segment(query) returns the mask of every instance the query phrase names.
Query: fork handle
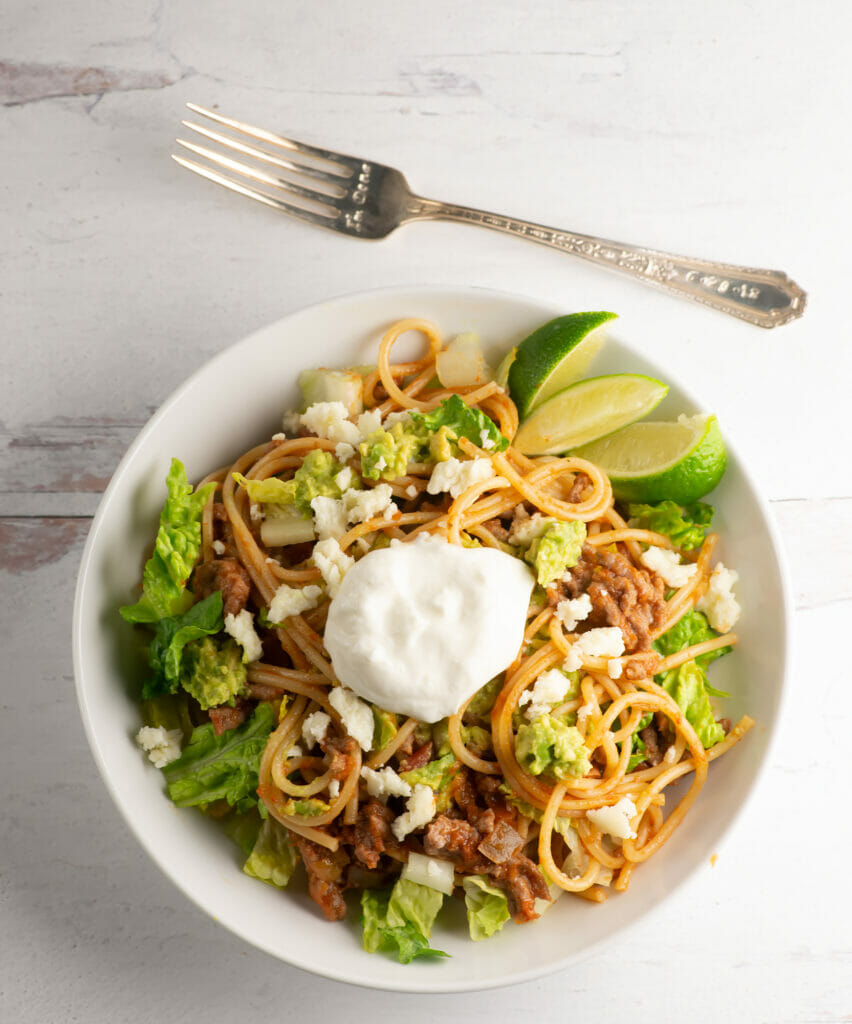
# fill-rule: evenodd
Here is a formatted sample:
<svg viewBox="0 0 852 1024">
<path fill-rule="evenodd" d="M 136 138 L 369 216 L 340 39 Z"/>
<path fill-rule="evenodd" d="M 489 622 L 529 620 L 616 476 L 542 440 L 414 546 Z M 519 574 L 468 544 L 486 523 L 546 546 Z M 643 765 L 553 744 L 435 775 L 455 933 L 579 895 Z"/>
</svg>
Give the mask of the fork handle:
<svg viewBox="0 0 852 1024">
<path fill-rule="evenodd" d="M 412 196 L 405 219 L 436 219 L 468 223 L 523 238 L 585 259 L 765 328 L 781 326 L 801 316 L 806 306 L 806 293 L 782 271 L 748 268 L 730 264 L 683 257 L 647 248 L 628 245 L 592 236 L 570 232 L 454 204 Z"/>
</svg>

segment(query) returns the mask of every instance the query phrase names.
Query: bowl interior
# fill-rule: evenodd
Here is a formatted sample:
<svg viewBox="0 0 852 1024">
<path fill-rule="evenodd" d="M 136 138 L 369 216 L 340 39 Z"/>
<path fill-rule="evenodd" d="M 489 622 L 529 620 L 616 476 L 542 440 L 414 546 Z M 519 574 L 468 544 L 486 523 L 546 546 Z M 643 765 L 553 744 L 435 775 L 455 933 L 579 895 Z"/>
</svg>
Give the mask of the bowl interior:
<svg viewBox="0 0 852 1024">
<path fill-rule="evenodd" d="M 84 552 L 75 602 L 74 655 L 78 698 L 90 745 L 107 787 L 136 836 L 165 873 L 203 909 L 248 942 L 289 963 L 335 979 L 373 987 L 411 991 L 462 991 L 522 981 L 565 965 L 647 915 L 714 853 L 754 785 L 778 716 L 787 652 L 787 588 L 774 531 L 765 506 L 730 444 L 728 472 L 710 501 L 716 506 L 722 560 L 740 572 L 738 595 L 745 611 L 737 628 L 741 642 L 736 654 L 713 665 L 713 684 L 731 693 L 724 712 L 734 720 L 747 711 L 759 724 L 733 751 L 715 763 L 696 807 L 667 846 L 636 872 L 629 891 L 599 906 L 565 896 L 533 925 L 508 927 L 488 942 L 469 942 L 462 907 L 453 907 L 433 934 L 433 943 L 453 958 L 404 966 L 361 951 L 356 908 L 345 925 L 329 925 L 318 914 L 299 881 L 283 897 L 241 873 L 238 848 L 202 815 L 174 807 L 164 794 L 161 774 L 149 765 L 131 739 L 140 725 L 133 694 L 141 667 L 140 638 L 117 614 L 118 606 L 132 599 L 164 496 L 164 479 L 173 454 L 185 463 L 190 479 L 197 479 L 280 429 L 281 413 L 297 403 L 296 374 L 305 368 L 374 362 L 377 343 L 388 324 L 410 315 L 435 320 L 446 336 L 465 330 L 477 331 L 494 361 L 541 323 L 566 311 L 528 298 L 476 289 L 406 288 L 345 297 L 303 310 L 246 338 L 207 363 L 170 397 L 132 444 L 104 495 Z M 671 384 L 669 395 L 653 416 L 661 419 L 698 411 L 703 407 L 662 368 L 618 338 L 617 322 L 589 374 L 631 371 L 649 373 Z M 412 353 L 419 345 L 413 336 L 402 341 Z"/>
</svg>

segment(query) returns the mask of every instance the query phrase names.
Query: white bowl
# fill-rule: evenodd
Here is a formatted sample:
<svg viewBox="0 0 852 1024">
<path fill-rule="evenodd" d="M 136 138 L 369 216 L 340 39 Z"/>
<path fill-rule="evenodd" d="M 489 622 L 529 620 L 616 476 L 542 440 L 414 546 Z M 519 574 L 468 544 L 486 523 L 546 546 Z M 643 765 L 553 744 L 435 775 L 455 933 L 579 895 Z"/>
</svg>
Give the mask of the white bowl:
<svg viewBox="0 0 852 1024">
<path fill-rule="evenodd" d="M 696 806 L 663 850 L 635 872 L 629 891 L 599 906 L 565 896 L 535 924 L 506 926 L 497 937 L 475 944 L 468 939 L 462 910 L 454 904 L 433 932 L 433 944 L 453 957 L 404 965 L 362 951 L 355 907 L 344 925 L 325 922 L 299 883 L 283 895 L 241 873 L 238 849 L 215 824 L 192 809 L 176 809 L 165 795 L 161 773 L 149 765 L 132 740 L 140 722 L 133 696 L 140 637 L 120 619 L 117 608 L 132 599 L 164 496 L 164 480 L 172 455 L 183 460 L 193 481 L 280 429 L 281 413 L 297 404 L 296 374 L 304 368 L 374 362 L 377 343 L 387 325 L 408 315 L 432 319 L 446 335 L 475 330 L 495 358 L 539 325 L 566 310 L 523 297 L 470 288 L 395 288 L 339 298 L 305 309 L 255 333 L 212 359 L 181 386 L 144 427 L 116 470 L 95 517 L 83 555 L 76 595 L 73 628 L 75 677 L 80 708 L 91 748 L 107 787 L 131 829 L 157 864 L 197 905 L 249 943 L 293 965 L 338 980 L 389 990 L 447 992 L 479 989 L 523 981 L 565 966 L 629 927 L 671 897 L 688 876 L 707 863 L 755 787 L 778 718 L 788 656 L 789 592 L 774 525 L 750 475 L 729 445 L 728 472 L 711 499 L 716 506 L 721 558 L 740 572 L 738 595 L 744 608 L 736 653 L 713 665 L 713 684 L 732 693 L 723 712 L 734 720 L 747 711 L 758 723 L 743 741 L 711 767 L 710 778 Z M 612 335 L 591 372 L 643 371 L 668 381 L 672 388 L 655 419 L 703 408 L 667 371 Z"/>
</svg>

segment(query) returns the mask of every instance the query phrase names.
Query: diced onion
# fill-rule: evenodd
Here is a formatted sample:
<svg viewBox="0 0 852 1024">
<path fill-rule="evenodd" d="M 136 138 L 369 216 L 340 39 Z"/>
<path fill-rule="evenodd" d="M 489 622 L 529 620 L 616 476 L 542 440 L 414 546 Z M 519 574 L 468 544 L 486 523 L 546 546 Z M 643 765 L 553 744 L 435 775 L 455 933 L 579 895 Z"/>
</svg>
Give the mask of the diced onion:
<svg viewBox="0 0 852 1024">
<path fill-rule="evenodd" d="M 449 861 L 416 853 L 410 853 L 409 858 L 401 873 L 401 877 L 444 893 L 448 895 L 452 895 L 454 884 L 454 865 Z"/>
</svg>

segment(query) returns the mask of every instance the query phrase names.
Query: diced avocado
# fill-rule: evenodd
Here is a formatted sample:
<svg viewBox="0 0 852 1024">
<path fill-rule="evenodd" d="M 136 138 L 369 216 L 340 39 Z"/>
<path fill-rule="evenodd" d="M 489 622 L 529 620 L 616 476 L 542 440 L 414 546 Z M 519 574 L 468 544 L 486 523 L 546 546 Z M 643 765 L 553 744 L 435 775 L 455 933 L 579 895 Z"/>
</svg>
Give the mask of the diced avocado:
<svg viewBox="0 0 852 1024">
<path fill-rule="evenodd" d="M 304 370 L 299 377 L 299 385 L 303 399 L 303 411 L 315 403 L 339 401 L 345 405 L 350 416 L 360 414 L 363 410 L 363 399 L 362 395 L 363 381 L 361 374 L 354 370 L 333 370 L 325 368 Z"/>
<path fill-rule="evenodd" d="M 582 547 L 586 537 L 586 527 L 582 521 L 554 521 L 541 536 L 535 538 L 523 557 L 536 569 L 538 583 L 542 586 L 546 586 L 558 578 L 568 569 L 576 565 L 580 558 Z"/>
<path fill-rule="evenodd" d="M 557 778 L 583 777 L 590 768 L 589 752 L 584 744 L 582 735 L 576 727 L 567 725 L 562 720 L 546 714 L 527 724 L 520 725 L 516 738 L 516 753 L 519 763 L 535 775 L 547 773 Z"/>
<path fill-rule="evenodd" d="M 408 462 L 420 461 L 424 456 L 428 439 L 428 432 L 422 427 L 409 422 L 398 421 L 391 426 L 390 430 L 379 429 L 370 434 L 366 441 L 359 445 L 362 465 L 362 475 L 367 479 L 378 479 L 393 480 L 406 474 Z"/>
</svg>

